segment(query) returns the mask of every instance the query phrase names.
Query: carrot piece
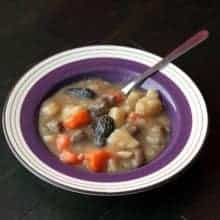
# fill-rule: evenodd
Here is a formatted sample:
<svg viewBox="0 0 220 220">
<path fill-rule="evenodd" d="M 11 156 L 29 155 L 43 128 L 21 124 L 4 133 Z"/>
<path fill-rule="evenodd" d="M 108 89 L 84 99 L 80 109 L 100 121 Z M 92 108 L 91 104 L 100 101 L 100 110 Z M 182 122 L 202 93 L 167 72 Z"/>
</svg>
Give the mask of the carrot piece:
<svg viewBox="0 0 220 220">
<path fill-rule="evenodd" d="M 128 116 L 128 120 L 133 121 L 134 121 L 140 118 L 142 118 L 144 117 L 140 114 L 135 112 L 131 112 Z"/>
<path fill-rule="evenodd" d="M 111 153 L 105 150 L 95 150 L 97 151 L 93 151 L 89 153 L 88 152 L 86 159 L 87 159 L 87 163 L 88 169 L 94 172 L 103 172 L 106 167 L 108 159 L 110 159 L 111 155 Z"/>
<path fill-rule="evenodd" d="M 71 142 L 69 137 L 65 134 L 59 134 L 56 139 L 56 146 L 59 151 L 61 151 L 68 148 Z"/>
<path fill-rule="evenodd" d="M 75 153 L 72 152 L 68 150 L 64 150 L 60 153 L 59 158 L 62 162 L 63 162 L 67 164 L 76 165 L 80 164 L 80 162 L 81 164 L 84 158 L 80 156 Z"/>
<path fill-rule="evenodd" d="M 76 112 L 66 120 L 65 120 L 63 124 L 65 128 L 74 129 L 74 128 L 78 128 L 82 126 L 86 125 L 91 122 L 91 117 L 88 111 L 86 110 L 81 110 L 77 112 Z"/>
</svg>

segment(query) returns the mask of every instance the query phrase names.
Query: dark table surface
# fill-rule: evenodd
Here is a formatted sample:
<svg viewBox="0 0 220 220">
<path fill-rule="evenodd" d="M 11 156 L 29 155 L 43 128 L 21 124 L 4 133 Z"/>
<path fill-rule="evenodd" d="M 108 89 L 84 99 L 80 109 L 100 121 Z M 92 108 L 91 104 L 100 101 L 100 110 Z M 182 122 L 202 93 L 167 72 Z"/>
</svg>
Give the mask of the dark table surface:
<svg viewBox="0 0 220 220">
<path fill-rule="evenodd" d="M 127 45 L 148 50 L 159 55 L 163 55 L 170 49 L 199 29 L 207 28 L 211 34 L 209 40 L 189 54 L 174 62 L 181 68 L 190 75 L 200 88 L 207 102 L 211 122 L 209 135 L 199 158 L 187 172 L 176 180 L 158 189 L 136 195 L 114 198 L 109 198 L 86 196 L 63 191 L 53 187 L 41 181 L 24 169 L 14 158 L 7 145 L 1 130 L 0 163 L 0 220 L 58 220 L 77 219 L 103 220 L 113 219 L 184 220 L 220 220 L 220 148 L 218 140 L 220 129 L 220 104 L 218 94 L 219 84 L 218 77 L 220 73 L 218 65 L 220 61 L 219 51 L 220 47 L 220 7 L 217 0 L 139 0 L 135 1 L 121 0 L 102 1 L 98 0 L 89 1 L 83 0 L 78 1 L 68 0 L 46 0 L 42 1 L 26 0 L 21 1 L 1 0 L 0 13 L 0 91 L 1 109 L 8 92 L 17 79 L 29 68 L 36 63 L 53 54 L 67 49 L 86 45 L 103 43 Z"/>
</svg>

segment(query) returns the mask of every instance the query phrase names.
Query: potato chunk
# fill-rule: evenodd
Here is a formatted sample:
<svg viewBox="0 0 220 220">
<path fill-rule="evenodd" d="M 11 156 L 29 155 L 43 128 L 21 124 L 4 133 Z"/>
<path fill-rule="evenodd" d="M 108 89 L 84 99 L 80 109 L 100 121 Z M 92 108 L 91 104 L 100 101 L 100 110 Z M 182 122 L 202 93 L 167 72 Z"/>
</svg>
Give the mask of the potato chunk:
<svg viewBox="0 0 220 220">
<path fill-rule="evenodd" d="M 157 119 L 158 123 L 162 126 L 163 126 L 166 131 L 169 132 L 170 132 L 170 127 L 171 127 L 169 118 L 168 117 L 166 114 L 162 114 L 158 116 Z"/>
<path fill-rule="evenodd" d="M 139 142 L 129 134 L 127 130 L 123 128 L 119 129 L 117 129 L 111 134 L 107 140 L 108 144 L 112 145 L 116 145 L 117 146 L 121 149 L 130 149 L 135 148 L 139 146 Z"/>
<path fill-rule="evenodd" d="M 53 101 L 49 101 L 49 102 L 44 103 L 42 108 L 41 111 L 42 114 L 48 117 L 51 117 L 57 114 L 60 110 L 60 106 L 57 102 Z"/>
<path fill-rule="evenodd" d="M 48 144 L 54 143 L 55 139 L 55 136 L 53 135 L 44 135 L 43 138 L 44 141 Z"/>
<path fill-rule="evenodd" d="M 131 161 L 132 163 L 132 167 L 135 168 L 139 167 L 140 166 L 144 163 L 145 159 L 145 155 L 143 149 L 135 149 L 134 152 L 134 157 Z"/>
<path fill-rule="evenodd" d="M 165 130 L 162 126 L 158 125 L 156 125 L 152 126 L 152 127 L 148 129 L 146 138 L 146 142 L 149 144 L 165 144 L 166 142 L 166 135 Z"/>
<path fill-rule="evenodd" d="M 139 91 L 135 91 L 135 90 L 131 92 L 128 96 L 126 100 L 125 104 L 129 106 L 130 111 L 133 110 L 134 110 L 135 106 L 135 105 L 139 98 L 140 99 L 143 95 L 143 93 Z"/>
<path fill-rule="evenodd" d="M 162 108 L 162 104 L 160 100 L 158 99 L 150 99 L 146 96 L 138 100 L 135 107 L 135 112 L 141 114 L 145 116 L 152 116 L 156 115 L 161 112 Z"/>
<path fill-rule="evenodd" d="M 152 146 L 147 146 L 144 150 L 145 158 L 147 162 L 149 162 L 153 160 L 153 158 L 154 160 L 157 155 L 158 157 L 158 155 L 161 150 L 159 145 L 156 145 Z"/>
<path fill-rule="evenodd" d="M 121 108 L 118 107 L 114 107 L 110 109 L 109 116 L 114 120 L 116 127 L 119 127 L 123 125 L 125 121 L 125 115 L 126 117 L 125 111 Z"/>
<path fill-rule="evenodd" d="M 111 173 L 111 172 L 115 172 L 119 170 L 120 169 L 119 166 L 118 161 L 115 159 L 112 158 L 108 160 L 107 165 L 107 171 Z"/>
<path fill-rule="evenodd" d="M 119 151 L 115 154 L 118 156 L 120 157 L 118 158 L 127 159 L 128 159 L 132 157 L 133 156 L 133 152 L 131 151 Z"/>
<path fill-rule="evenodd" d="M 48 122 L 47 122 L 46 126 L 49 131 L 49 132 L 54 133 L 58 133 L 60 130 L 60 126 L 58 121 L 54 119 L 52 120 L 51 120 Z"/>
<path fill-rule="evenodd" d="M 159 94 L 157 90 L 151 89 L 149 89 L 146 94 L 146 97 L 150 99 L 158 99 L 159 98 Z"/>
</svg>

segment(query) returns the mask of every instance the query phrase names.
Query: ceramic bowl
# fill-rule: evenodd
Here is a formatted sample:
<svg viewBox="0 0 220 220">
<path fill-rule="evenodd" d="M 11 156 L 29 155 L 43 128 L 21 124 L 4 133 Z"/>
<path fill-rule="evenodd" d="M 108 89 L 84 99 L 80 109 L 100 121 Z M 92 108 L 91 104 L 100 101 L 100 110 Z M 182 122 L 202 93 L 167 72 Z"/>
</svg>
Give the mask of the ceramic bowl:
<svg viewBox="0 0 220 220">
<path fill-rule="evenodd" d="M 208 122 L 206 105 L 200 92 L 194 83 L 184 72 L 174 65 L 170 64 L 165 68 L 149 79 L 141 86 L 146 89 L 154 88 L 159 90 L 166 108 L 171 119 L 171 135 L 170 140 L 164 151 L 154 160 L 145 166 L 121 174 L 91 173 L 63 164 L 54 156 L 50 153 L 44 145 L 39 135 L 37 125 L 39 107 L 42 101 L 50 94 L 67 83 L 82 79 L 96 77 L 122 84 L 127 82 L 160 60 L 161 58 L 148 52 L 136 49 L 120 46 L 104 45 L 102 46 L 94 46 L 84 47 L 66 51 L 55 55 L 43 61 L 28 71 L 16 84 L 9 96 L 5 105 L 3 115 L 3 128 L 9 147 L 18 160 L 31 172 L 43 180 L 51 184 L 66 190 L 87 194 L 100 195 L 120 195 L 136 193 L 141 191 L 148 190 L 154 187 L 159 186 L 173 177 L 189 165 L 199 152 L 206 136 Z"/>
</svg>

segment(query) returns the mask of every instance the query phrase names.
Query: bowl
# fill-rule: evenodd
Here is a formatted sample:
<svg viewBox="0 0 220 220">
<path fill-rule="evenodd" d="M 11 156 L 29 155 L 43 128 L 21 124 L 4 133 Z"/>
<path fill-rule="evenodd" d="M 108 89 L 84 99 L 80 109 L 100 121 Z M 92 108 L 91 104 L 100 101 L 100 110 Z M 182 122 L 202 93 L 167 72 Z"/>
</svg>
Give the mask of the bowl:
<svg viewBox="0 0 220 220">
<path fill-rule="evenodd" d="M 170 64 L 145 82 L 142 87 L 146 89 L 151 88 L 155 88 L 159 90 L 166 109 L 171 119 L 171 135 L 170 140 L 164 151 L 154 160 L 146 165 L 128 172 L 115 174 L 97 173 L 91 173 L 61 163 L 55 156 L 50 153 L 44 145 L 39 135 L 37 125 L 39 107 L 42 101 L 50 94 L 67 83 L 82 79 L 96 77 L 119 83 L 125 83 L 159 61 L 161 58 L 148 52 L 128 47 L 108 45 L 102 45 L 98 46 L 93 46 L 83 47 L 66 51 L 55 55 L 43 61 L 25 73 L 12 90 L 5 104 L 2 119 L 4 133 L 11 151 L 22 165 L 39 178 L 53 185 L 69 191 L 95 195 L 107 195 L 105 196 L 132 194 L 157 187 L 166 182 L 179 173 L 189 165 L 199 152 L 206 137 L 208 121 L 206 105 L 200 92 L 194 83 L 184 72 L 174 65 Z"/>
</svg>

